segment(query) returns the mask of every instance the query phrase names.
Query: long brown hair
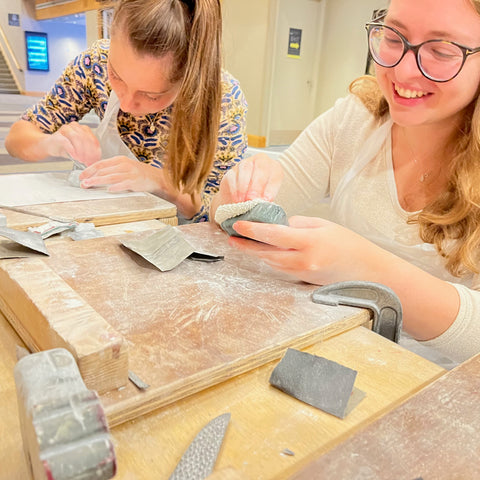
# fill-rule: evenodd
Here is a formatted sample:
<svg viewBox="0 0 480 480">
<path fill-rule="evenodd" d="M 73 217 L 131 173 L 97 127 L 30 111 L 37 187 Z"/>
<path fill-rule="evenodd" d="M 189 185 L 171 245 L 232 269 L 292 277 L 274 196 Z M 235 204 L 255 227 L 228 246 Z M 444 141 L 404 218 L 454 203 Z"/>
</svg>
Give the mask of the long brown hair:
<svg viewBox="0 0 480 480">
<path fill-rule="evenodd" d="M 221 102 L 221 35 L 222 29 L 220 0 L 118 0 L 112 24 L 112 31 L 119 30 L 127 36 L 131 45 L 138 53 L 159 56 L 172 52 L 174 60 L 170 81 L 174 82 L 181 81 L 181 87 L 173 105 L 172 123 L 164 165 L 175 187 L 184 192 L 192 195 L 200 190 L 212 168 L 215 152 L 217 147 Z"/>
<path fill-rule="evenodd" d="M 420 236 L 424 242 L 433 244 L 441 255 L 445 257 L 445 266 L 451 274 L 459 277 L 474 273 L 479 273 L 480 268 L 480 96 L 478 95 L 466 109 L 462 126 L 458 130 L 453 140 L 454 152 L 450 168 L 450 174 L 445 191 L 436 199 L 426 206 L 420 213 L 411 215 L 408 220 L 409 223 L 418 224 Z M 388 105 L 374 77 L 365 76 L 354 80 L 350 86 L 350 91 L 359 97 L 376 118 L 380 119 L 388 113 Z M 471 0 L 476 11 L 480 14 L 480 0 Z"/>
</svg>

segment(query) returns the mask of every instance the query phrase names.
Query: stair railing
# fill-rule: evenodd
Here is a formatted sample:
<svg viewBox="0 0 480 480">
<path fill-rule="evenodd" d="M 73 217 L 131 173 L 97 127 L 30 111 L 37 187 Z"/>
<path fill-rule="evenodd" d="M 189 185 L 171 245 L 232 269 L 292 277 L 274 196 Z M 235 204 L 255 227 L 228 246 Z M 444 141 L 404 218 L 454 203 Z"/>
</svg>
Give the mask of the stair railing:
<svg viewBox="0 0 480 480">
<path fill-rule="evenodd" d="M 20 65 L 12 49 L 3 29 L 0 24 L 0 36 L 2 37 L 3 43 L 0 43 L 0 48 L 5 54 L 3 44 L 8 51 L 9 55 L 8 56 L 4 54 L 7 64 L 12 74 L 12 76 L 16 84 L 18 91 L 22 93 L 23 89 L 20 84 L 16 75 L 12 70 L 10 64 L 10 59 L 12 59 L 16 69 L 19 72 L 23 72 L 23 68 Z"/>
</svg>

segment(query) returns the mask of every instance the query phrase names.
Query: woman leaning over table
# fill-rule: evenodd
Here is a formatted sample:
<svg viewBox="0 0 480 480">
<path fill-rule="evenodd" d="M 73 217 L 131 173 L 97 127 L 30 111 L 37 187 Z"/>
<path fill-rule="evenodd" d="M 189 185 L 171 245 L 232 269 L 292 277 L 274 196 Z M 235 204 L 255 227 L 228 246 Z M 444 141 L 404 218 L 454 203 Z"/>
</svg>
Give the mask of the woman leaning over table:
<svg viewBox="0 0 480 480">
<path fill-rule="evenodd" d="M 113 20 L 110 40 L 100 40 L 72 61 L 50 91 L 12 126 L 5 143 L 10 155 L 29 161 L 38 161 L 52 156 L 69 157 L 87 166 L 80 176 L 82 187 L 108 186 L 109 191 L 129 190 L 151 192 L 177 205 L 180 218 L 196 221 L 207 220 L 212 195 L 216 192 L 223 174 L 242 158 L 246 145 L 246 102 L 237 80 L 221 68 L 221 9 L 219 0 L 118 0 Z M 77 122 L 92 109 L 99 116 L 101 122 L 95 133 L 88 127 Z"/>
<path fill-rule="evenodd" d="M 258 197 L 277 201 L 293 213 L 329 197 L 332 220 L 296 216 L 291 218 L 289 226 L 237 222 L 234 226 L 238 233 L 264 243 L 234 237 L 230 241 L 239 248 L 262 259 L 273 267 L 311 283 L 320 285 L 349 280 L 373 281 L 389 286 L 401 298 L 404 314 L 404 329 L 424 346 L 433 347 L 454 360 L 461 361 L 480 352 L 480 176 L 480 0 L 391 0 L 386 16 L 367 25 L 370 52 L 376 64 L 376 80 L 371 77 L 352 82 L 350 95 L 314 121 L 276 163 L 265 156 L 252 157 L 243 161 L 224 178 L 210 215 L 221 204 L 239 202 Z"/>
</svg>

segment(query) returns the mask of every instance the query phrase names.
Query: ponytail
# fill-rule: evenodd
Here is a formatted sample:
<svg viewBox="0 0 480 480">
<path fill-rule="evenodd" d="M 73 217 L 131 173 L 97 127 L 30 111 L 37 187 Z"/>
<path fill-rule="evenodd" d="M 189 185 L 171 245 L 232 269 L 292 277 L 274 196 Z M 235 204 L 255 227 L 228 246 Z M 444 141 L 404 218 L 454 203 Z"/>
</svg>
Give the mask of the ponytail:
<svg viewBox="0 0 480 480">
<path fill-rule="evenodd" d="M 176 188 L 185 193 L 193 195 L 201 190 L 206 179 L 212 168 L 217 146 L 221 104 L 221 41 L 222 25 L 220 0 L 119 0 L 112 24 L 112 33 L 118 28 L 127 36 L 132 47 L 141 54 L 161 56 L 171 52 L 173 57 L 172 82 L 181 81 L 181 87 L 173 105 L 172 122 L 164 164 L 167 174 Z"/>
<path fill-rule="evenodd" d="M 212 167 L 217 146 L 221 104 L 221 13 L 219 0 L 198 0 L 190 3 L 195 3 L 183 83 L 174 105 L 172 131 L 169 140 L 168 154 L 170 158 L 169 167 L 173 182 L 178 187 L 191 194 L 200 190 Z"/>
</svg>

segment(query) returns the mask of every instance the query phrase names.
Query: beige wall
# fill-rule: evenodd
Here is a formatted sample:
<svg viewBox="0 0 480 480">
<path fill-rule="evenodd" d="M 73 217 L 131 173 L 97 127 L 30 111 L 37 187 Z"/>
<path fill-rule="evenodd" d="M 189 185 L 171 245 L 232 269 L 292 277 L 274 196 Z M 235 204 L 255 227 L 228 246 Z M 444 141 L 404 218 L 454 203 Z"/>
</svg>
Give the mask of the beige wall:
<svg viewBox="0 0 480 480">
<path fill-rule="evenodd" d="M 265 136 L 267 127 L 269 76 L 272 69 L 270 54 L 273 50 L 271 43 L 275 35 L 274 27 L 275 23 L 274 0 L 223 0 L 224 23 L 225 65 L 228 70 L 239 79 L 249 102 L 248 134 Z M 346 95 L 350 81 L 364 73 L 367 51 L 366 36 L 364 25 L 371 17 L 372 10 L 385 7 L 387 0 L 322 0 L 325 4 L 324 26 L 321 39 L 319 76 L 317 87 L 315 107 L 317 115 L 329 108 L 337 98 Z"/>
<path fill-rule="evenodd" d="M 88 47 L 98 39 L 98 12 L 95 10 L 92 10 L 85 12 L 86 28 L 86 43 Z"/>
<path fill-rule="evenodd" d="M 366 33 L 364 25 L 369 20 L 374 9 L 382 8 L 387 4 L 387 0 L 326 0 L 326 18 L 322 43 L 322 51 L 316 109 L 319 114 L 331 107 L 336 99 L 347 94 L 349 83 L 355 78 L 363 74 L 365 70 L 367 51 Z"/>
<path fill-rule="evenodd" d="M 248 134 L 266 136 L 268 123 L 270 78 L 272 67 L 273 40 L 275 36 L 276 0 L 223 0 L 225 67 L 239 79 L 249 102 L 248 125 Z M 363 24 L 370 19 L 373 9 L 385 7 L 387 0 L 319 0 L 325 3 L 324 23 L 320 48 L 320 64 L 315 106 L 317 115 L 330 107 L 338 97 L 345 95 L 350 81 L 364 72 L 367 48 Z M 25 67 L 23 29 L 8 26 L 7 13 L 20 13 L 24 15 L 28 1 L 16 0 L 2 1 L 0 3 L 0 24 L 4 29 L 23 68 Z M 87 45 L 96 38 L 96 12 L 87 12 Z"/>
<path fill-rule="evenodd" d="M 264 112 L 266 97 L 266 87 L 268 80 L 268 74 L 267 63 L 268 55 L 270 0 L 223 0 L 222 4 L 223 14 L 224 63 L 227 70 L 240 80 L 242 88 L 245 93 L 249 104 L 248 123 L 248 132 L 257 135 L 265 135 L 263 124 L 265 120 Z"/>
</svg>

